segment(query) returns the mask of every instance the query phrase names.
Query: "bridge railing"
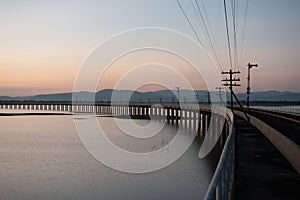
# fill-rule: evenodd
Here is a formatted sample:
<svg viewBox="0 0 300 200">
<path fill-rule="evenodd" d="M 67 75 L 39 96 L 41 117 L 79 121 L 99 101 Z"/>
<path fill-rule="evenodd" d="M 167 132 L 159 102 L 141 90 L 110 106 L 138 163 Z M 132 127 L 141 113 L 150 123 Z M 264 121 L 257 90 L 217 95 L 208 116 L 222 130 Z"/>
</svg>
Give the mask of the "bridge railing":
<svg viewBox="0 0 300 200">
<path fill-rule="evenodd" d="M 228 199 L 232 199 L 233 180 L 234 172 L 234 152 L 235 144 L 234 137 L 235 133 L 234 120 L 233 114 L 229 109 L 227 112 L 227 123 L 230 123 L 230 130 L 222 152 L 216 169 L 213 177 L 205 196 L 205 200 L 215 200 L 213 199 L 219 200 Z"/>
</svg>

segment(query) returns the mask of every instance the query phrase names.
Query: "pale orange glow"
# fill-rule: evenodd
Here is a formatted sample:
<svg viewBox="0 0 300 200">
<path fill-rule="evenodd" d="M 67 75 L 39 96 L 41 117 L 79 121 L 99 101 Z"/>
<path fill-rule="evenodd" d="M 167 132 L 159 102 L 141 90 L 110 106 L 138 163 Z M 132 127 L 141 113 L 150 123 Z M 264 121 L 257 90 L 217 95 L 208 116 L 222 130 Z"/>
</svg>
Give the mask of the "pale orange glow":
<svg viewBox="0 0 300 200">
<path fill-rule="evenodd" d="M 63 1 L 59 3 L 51 1 L 31 2 L 21 2 L 7 1 L 0 4 L 0 96 L 32 95 L 42 93 L 72 92 L 74 82 L 81 65 L 95 47 L 114 35 L 135 28 L 150 26 L 172 29 L 182 33 L 196 40 L 195 36 L 174 1 L 135 1 L 134 3 L 118 4 L 108 1 L 97 1 L 90 3 L 83 1 L 70 3 Z M 242 57 L 240 48 L 237 52 L 241 58 L 238 66 L 233 66 L 241 71 L 240 77 L 242 86 L 234 88 L 236 92 L 245 92 L 247 72 L 246 66 L 248 62 L 258 63 L 259 67 L 252 71 L 251 91 L 272 90 L 283 90 L 300 91 L 299 82 L 300 66 L 299 54 L 300 50 L 299 1 L 274 1 L 271 8 L 267 3 L 251 3 L 246 31 L 244 47 Z M 110 88 L 114 88 L 119 79 L 128 73 L 131 69 L 142 64 L 155 62 L 169 66 L 175 69 L 187 79 L 195 89 L 207 89 L 205 81 L 217 78 L 210 76 L 211 63 L 200 61 L 196 64 L 201 70 L 200 75 L 188 64 L 172 55 L 154 52 L 140 52 L 122 57 L 110 66 L 101 78 L 98 84 L 97 90 Z M 221 58 L 222 67 L 225 71 L 230 68 L 224 21 L 223 5 L 216 1 L 206 1 L 208 15 Z M 187 0 L 185 4 L 187 13 L 208 53 L 214 57 L 203 29 L 199 23 L 193 10 L 189 10 L 191 4 Z M 122 89 L 132 89 L 135 79 L 142 79 L 150 76 L 161 75 L 157 72 L 148 72 L 132 78 L 128 83 L 122 85 Z M 190 46 L 173 41 L 189 53 L 191 57 L 197 57 L 201 52 L 192 51 Z M 149 84 L 151 85 L 138 87 L 142 91 L 160 89 L 159 85 Z M 242 22 L 238 24 L 238 47 L 240 47 Z M 160 38 L 159 34 L 146 36 L 144 40 L 151 40 L 155 37 Z M 176 87 L 181 87 L 175 78 L 172 83 Z M 160 76 L 164 79 L 171 79 L 167 73 Z M 122 12 L 133 8 L 135 12 Z M 120 46 L 116 45 L 112 47 L 112 51 Z M 124 40 L 124 44 L 134 42 Z M 239 6 L 244 9 L 242 1 Z M 154 12 L 149 12 L 150 7 Z M 238 19 L 244 19 L 240 15 Z M 241 15 L 244 10 L 240 10 Z"/>
<path fill-rule="evenodd" d="M 170 70 L 175 70 L 181 75 L 187 79 L 194 89 L 206 89 L 206 85 L 203 79 L 197 70 L 191 66 L 191 65 L 180 58 L 174 55 L 166 53 L 151 51 L 144 51 L 142 52 L 136 52 L 121 58 L 116 61 L 110 66 L 107 69 L 101 78 L 99 84 L 98 89 L 115 88 L 116 83 L 134 71 L 137 67 L 145 65 L 152 65 L 154 70 L 146 73 L 141 73 L 132 78 L 130 82 L 134 82 L 134 79 L 144 79 L 148 76 L 161 76 L 161 80 L 170 78 L 167 72 L 153 66 L 162 65 L 169 66 Z M 154 90 L 160 88 L 161 86 L 158 87 L 159 83 L 157 84 L 151 84 L 151 87 L 149 86 L 146 87 L 140 86 L 140 90 L 145 91 L 148 89 Z M 129 83 L 118 89 L 137 89 L 129 87 L 134 83 Z M 176 78 L 174 81 L 174 87 L 181 86 L 176 84 Z M 147 85 L 147 83 L 144 84 Z"/>
</svg>

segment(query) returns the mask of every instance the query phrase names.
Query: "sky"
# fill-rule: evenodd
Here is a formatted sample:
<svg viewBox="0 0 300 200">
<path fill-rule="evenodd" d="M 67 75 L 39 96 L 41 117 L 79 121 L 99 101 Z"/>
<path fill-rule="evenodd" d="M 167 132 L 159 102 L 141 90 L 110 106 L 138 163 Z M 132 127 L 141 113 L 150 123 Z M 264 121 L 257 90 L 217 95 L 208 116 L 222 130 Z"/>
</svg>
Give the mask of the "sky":
<svg viewBox="0 0 300 200">
<path fill-rule="evenodd" d="M 30 0 L 26 1 L 0 0 L 0 96 L 14 96 L 33 95 L 43 93 L 56 93 L 72 91 L 76 77 L 85 61 L 94 49 L 109 38 L 127 30 L 145 27 L 157 27 L 171 29 L 187 35 L 197 41 L 197 39 L 175 0 L 131 0 L 67 1 L 63 0 L 39 1 Z M 300 11 L 300 0 L 249 0 L 244 45 L 242 50 L 238 48 L 238 56 L 243 52 L 239 65 L 232 68 L 240 71 L 241 87 L 235 88 L 237 92 L 245 92 L 246 88 L 247 62 L 258 63 L 259 67 L 251 70 L 251 91 L 261 91 L 272 90 L 300 92 L 299 82 L 300 78 Z M 215 79 L 210 74 L 197 77 L 187 63 L 168 54 L 155 51 L 142 51 L 121 58 L 110 67 L 99 80 L 97 89 L 114 88 L 117 82 L 137 66 L 145 64 L 154 71 L 145 70 L 129 76 L 120 84 L 122 89 L 130 89 L 153 90 L 158 89 L 157 85 L 150 87 L 146 84 L 137 86 L 130 82 L 135 79 L 143 80 L 150 77 L 159 77 L 163 80 L 170 80 L 169 84 L 173 84 L 185 88 L 184 84 L 177 83 L 176 75 L 172 76 L 162 68 L 158 68 L 159 64 L 164 64 L 170 66 L 189 80 L 194 89 L 205 89 L 205 80 Z M 202 0 L 205 7 L 222 62 L 222 66 L 217 66 L 219 70 L 229 70 L 230 66 L 225 26 L 223 0 Z M 213 52 L 209 45 L 208 40 L 193 8 L 190 0 L 180 0 L 182 5 L 200 38 L 204 46 L 204 51 L 199 54 L 206 52 L 216 64 Z M 246 0 L 238 0 L 237 27 L 237 43 L 239 48 L 242 40 L 242 31 Z M 198 54 L 189 44 L 174 39 L 171 43 L 175 46 L 180 44 L 184 52 L 189 51 L 191 57 L 197 58 Z M 129 41 L 123 41 L 107 49 L 113 53 L 127 45 L 136 42 L 133 36 Z M 205 58 L 197 63 L 203 71 L 212 66 Z M 165 41 L 164 36 L 147 34 L 146 40 Z"/>
</svg>

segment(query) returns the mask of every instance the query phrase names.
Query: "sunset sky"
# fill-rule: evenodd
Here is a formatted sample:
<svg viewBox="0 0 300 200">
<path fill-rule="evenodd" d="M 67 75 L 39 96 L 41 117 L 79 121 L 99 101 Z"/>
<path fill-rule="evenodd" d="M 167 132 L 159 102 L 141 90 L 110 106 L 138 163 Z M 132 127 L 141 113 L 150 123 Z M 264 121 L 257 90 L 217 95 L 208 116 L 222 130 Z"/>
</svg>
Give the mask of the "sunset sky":
<svg viewBox="0 0 300 200">
<path fill-rule="evenodd" d="M 15 96 L 30 95 L 42 93 L 49 93 L 68 92 L 72 91 L 76 75 L 83 61 L 96 46 L 110 37 L 123 31 L 144 27 L 159 27 L 171 29 L 184 33 L 195 39 L 193 33 L 175 0 L 138 0 L 66 1 L 62 0 L 36 1 L 30 0 L 26 1 L 0 0 L 0 85 L 0 96 Z M 240 62 L 239 70 L 241 71 L 242 86 L 236 90 L 243 93 L 246 89 L 246 66 L 248 62 L 259 63 L 259 68 L 252 70 L 252 91 L 277 90 L 284 91 L 288 90 L 300 92 L 299 82 L 300 78 L 300 0 L 250 0 L 249 4 L 243 56 Z M 223 0 L 203 0 L 207 13 L 223 62 L 223 69 L 228 71 L 229 67 L 223 4 Z M 181 0 L 182 4 L 204 43 L 207 43 L 204 32 L 197 19 L 190 1 Z M 195 89 L 205 89 L 201 81 L 197 82 L 185 64 L 174 60 L 170 63 L 183 72 L 194 81 Z M 240 40 L 246 0 L 239 0 L 238 21 L 238 45 Z M 143 64 L 130 57 L 119 60 L 117 64 L 123 70 L 129 65 Z M 99 89 L 114 87 L 113 83 L 109 81 L 113 75 L 108 75 L 100 85 Z M 152 53 L 136 55 L 150 63 L 149 57 Z M 160 54 L 156 60 L 172 59 L 167 55 Z M 127 71 L 115 70 L 110 73 L 121 76 Z M 127 87 L 126 82 L 123 87 Z"/>
</svg>

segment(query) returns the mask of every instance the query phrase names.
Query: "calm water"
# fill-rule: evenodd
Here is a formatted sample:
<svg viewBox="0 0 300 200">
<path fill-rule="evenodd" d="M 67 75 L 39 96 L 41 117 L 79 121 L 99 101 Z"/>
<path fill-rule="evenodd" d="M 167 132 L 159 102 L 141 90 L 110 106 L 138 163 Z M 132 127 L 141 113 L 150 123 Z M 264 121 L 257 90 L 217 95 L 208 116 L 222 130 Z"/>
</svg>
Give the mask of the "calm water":
<svg viewBox="0 0 300 200">
<path fill-rule="evenodd" d="M 269 110 L 283 112 L 288 112 L 293 113 L 300 114 L 300 106 L 298 105 L 294 105 L 296 106 L 251 106 L 254 108 L 264 109 Z"/>
<path fill-rule="evenodd" d="M 82 145 L 76 132 L 72 116 L 0 116 L 0 199 L 76 199 L 128 199 L 132 200 L 149 199 L 202 199 L 210 181 L 216 161 L 214 151 L 209 157 L 200 160 L 197 156 L 200 146 L 199 138 L 183 156 L 172 165 L 155 172 L 144 174 L 133 174 L 123 173 L 106 167 L 91 156 Z M 176 132 L 176 127 L 172 125 L 165 125 L 161 133 L 153 138 L 149 143 L 130 145 L 130 140 L 126 139 L 118 128 L 113 124 L 113 118 L 103 117 L 98 117 L 99 123 L 104 124 L 110 135 L 112 141 L 122 147 L 130 146 L 128 150 L 146 152 L 165 144 L 161 141 L 168 141 Z M 142 126 L 147 125 L 148 121 L 140 120 L 135 122 Z"/>
</svg>

